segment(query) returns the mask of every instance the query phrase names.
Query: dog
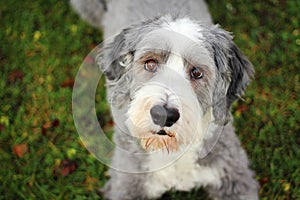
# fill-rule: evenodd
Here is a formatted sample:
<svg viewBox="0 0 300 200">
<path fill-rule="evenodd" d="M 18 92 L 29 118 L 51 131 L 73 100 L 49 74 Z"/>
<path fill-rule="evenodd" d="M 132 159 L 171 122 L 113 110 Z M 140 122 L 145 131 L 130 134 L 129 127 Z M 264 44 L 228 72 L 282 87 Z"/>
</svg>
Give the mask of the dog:
<svg viewBox="0 0 300 200">
<path fill-rule="evenodd" d="M 212 199 L 233 200 L 253 200 L 258 199 L 259 184 L 255 179 L 255 174 L 249 167 L 249 161 L 234 131 L 233 120 L 230 110 L 232 103 L 241 97 L 254 75 L 253 66 L 235 44 L 232 35 L 213 23 L 205 2 L 200 0 L 114 0 L 110 1 L 100 0 L 71 0 L 71 4 L 78 13 L 93 26 L 103 28 L 105 41 L 98 60 L 99 67 L 106 77 L 107 97 L 115 123 L 113 140 L 116 145 L 111 165 L 118 166 L 110 168 L 108 173 L 110 178 L 102 190 L 105 199 L 117 200 L 134 199 L 157 199 L 170 190 L 187 191 L 201 187 L 206 189 Z"/>
</svg>

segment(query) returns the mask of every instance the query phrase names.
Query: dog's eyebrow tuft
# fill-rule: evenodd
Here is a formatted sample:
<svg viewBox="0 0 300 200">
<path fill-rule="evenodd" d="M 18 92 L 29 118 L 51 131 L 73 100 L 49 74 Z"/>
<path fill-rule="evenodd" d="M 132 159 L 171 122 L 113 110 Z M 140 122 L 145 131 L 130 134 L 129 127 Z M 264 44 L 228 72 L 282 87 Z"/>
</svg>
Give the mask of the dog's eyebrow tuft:
<svg viewBox="0 0 300 200">
<path fill-rule="evenodd" d="M 159 64 L 164 63 L 162 64 L 166 63 L 169 57 L 170 53 L 169 51 L 160 50 L 156 50 L 152 51 L 150 50 L 148 50 L 144 52 L 138 57 L 137 56 L 137 60 L 140 60 L 138 61 L 143 62 L 150 59 L 154 59 L 158 60 Z"/>
</svg>

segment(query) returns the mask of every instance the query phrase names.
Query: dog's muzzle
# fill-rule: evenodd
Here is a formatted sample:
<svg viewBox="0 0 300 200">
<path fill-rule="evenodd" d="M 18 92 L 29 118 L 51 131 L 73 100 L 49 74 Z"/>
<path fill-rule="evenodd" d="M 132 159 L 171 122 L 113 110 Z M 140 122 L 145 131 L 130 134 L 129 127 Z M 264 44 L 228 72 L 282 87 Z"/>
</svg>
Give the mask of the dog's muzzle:
<svg viewBox="0 0 300 200">
<path fill-rule="evenodd" d="M 150 110 L 150 112 L 153 123 L 162 127 L 170 127 L 174 124 L 176 123 L 180 116 L 178 109 L 170 107 L 158 105 L 154 105 Z"/>
</svg>

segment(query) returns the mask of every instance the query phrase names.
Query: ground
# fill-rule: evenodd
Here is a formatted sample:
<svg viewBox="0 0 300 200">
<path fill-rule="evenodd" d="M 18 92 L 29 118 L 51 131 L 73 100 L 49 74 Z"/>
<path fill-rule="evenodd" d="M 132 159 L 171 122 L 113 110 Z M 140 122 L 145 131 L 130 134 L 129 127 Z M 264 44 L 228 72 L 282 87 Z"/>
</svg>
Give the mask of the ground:
<svg viewBox="0 0 300 200">
<path fill-rule="evenodd" d="M 99 199 L 96 189 L 102 186 L 108 178 L 105 172 L 107 168 L 92 156 L 85 148 L 76 131 L 72 116 L 72 88 L 75 76 L 83 59 L 95 45 L 101 42 L 102 34 L 100 30 L 92 28 L 80 19 L 69 6 L 67 1 L 32 1 L 2 0 L 0 4 L 0 159 L 1 166 L 0 175 L 0 199 Z M 253 63 L 256 71 L 255 79 L 248 88 L 243 101 L 235 102 L 233 109 L 237 133 L 251 160 L 251 166 L 257 173 L 256 179 L 261 183 L 260 199 L 300 199 L 300 111 L 299 107 L 300 81 L 300 16 L 299 12 L 300 2 L 291 0 L 283 1 L 275 0 L 255 1 L 230 0 L 226 1 L 210 0 L 209 5 L 214 21 L 235 35 L 235 41 Z M 103 89 L 103 81 L 101 81 L 96 97 L 98 118 L 105 131 L 111 133 L 112 124 Z M 162 199 L 202 199 L 202 190 L 195 190 L 189 193 L 169 192 Z"/>
</svg>

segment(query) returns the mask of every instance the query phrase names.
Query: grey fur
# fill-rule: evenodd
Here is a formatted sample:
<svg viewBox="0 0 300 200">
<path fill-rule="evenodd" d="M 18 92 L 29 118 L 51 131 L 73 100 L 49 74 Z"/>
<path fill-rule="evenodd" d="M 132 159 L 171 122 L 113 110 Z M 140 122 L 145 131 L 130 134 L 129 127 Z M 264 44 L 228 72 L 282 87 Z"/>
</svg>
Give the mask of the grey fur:
<svg viewBox="0 0 300 200">
<path fill-rule="evenodd" d="M 249 163 L 244 150 L 240 147 L 240 143 L 238 139 L 234 133 L 234 129 L 231 123 L 228 123 L 224 128 L 222 133 L 217 143 L 207 157 L 198 160 L 200 165 L 217 166 L 221 168 L 226 172 L 226 176 L 222 178 L 222 187 L 216 188 L 213 186 L 208 186 L 207 188 L 210 194 L 214 199 L 231 200 L 238 200 L 243 199 L 248 200 L 258 198 L 253 194 L 257 194 L 258 184 L 254 178 L 253 180 L 254 174 L 248 167 Z"/>
<path fill-rule="evenodd" d="M 254 177 L 254 173 L 249 168 L 249 163 L 245 152 L 242 148 L 232 125 L 232 117 L 230 113 L 230 107 L 233 102 L 242 95 L 254 74 L 253 66 L 235 45 L 230 34 L 217 26 L 211 26 L 211 18 L 203 1 L 183 1 L 147 0 L 143 1 L 137 0 L 113 0 L 107 4 L 108 11 L 101 14 L 104 21 L 98 20 L 104 28 L 106 38 L 118 32 L 120 33 L 105 43 L 99 64 L 107 79 L 107 99 L 111 103 L 114 120 L 120 125 L 115 127 L 114 142 L 121 148 L 133 153 L 130 157 L 125 154 L 117 148 L 112 161 L 115 165 L 123 166 L 124 169 L 133 169 L 137 171 L 143 171 L 148 159 L 147 155 L 135 159 L 134 152 L 145 152 L 138 143 L 137 139 L 130 134 L 125 124 L 128 107 L 135 93 L 150 79 L 146 76 L 136 77 L 135 59 L 139 52 L 138 48 L 150 33 L 162 27 L 162 24 L 173 22 L 184 17 L 180 15 L 161 15 L 173 10 L 187 13 L 195 19 L 203 22 L 201 33 L 204 38 L 199 38 L 204 45 L 200 49 L 205 50 L 204 57 L 214 62 L 215 69 L 209 72 L 207 79 L 203 79 L 203 88 L 195 91 L 199 102 L 206 113 L 211 106 L 215 120 L 204 139 L 203 148 L 198 150 L 198 157 L 196 165 L 216 168 L 225 175 L 220 178 L 221 185 L 211 184 L 205 186 L 212 198 L 218 200 L 253 200 L 258 199 L 258 184 Z M 109 171 L 110 179 L 103 189 L 104 197 L 111 200 L 134 199 L 150 199 L 159 197 L 164 191 L 154 196 L 147 195 L 149 189 L 145 182 L 151 179 L 153 174 L 149 173 L 132 174 L 111 169 Z M 74 6 L 81 14 L 91 7 L 77 0 L 71 0 Z M 148 20 L 131 25 L 135 21 L 148 19 Z M 152 8 L 151 13 L 144 12 Z M 97 12 L 92 9 L 88 13 Z M 194 57 L 198 55 L 190 54 Z M 168 50 L 169 46 L 164 48 Z"/>
<path fill-rule="evenodd" d="M 250 79 L 254 77 L 254 70 L 252 65 L 249 61 L 237 47 L 232 40 L 233 37 L 227 32 L 217 26 L 212 27 L 206 35 L 207 39 L 207 46 L 213 54 L 214 59 L 219 72 L 218 85 L 220 85 L 216 87 L 214 103 L 214 112 L 216 119 L 216 123 L 227 123 L 230 117 L 228 114 L 228 110 L 230 109 L 230 105 L 238 98 L 242 96 L 245 89 L 248 85 L 250 83 Z M 228 93 L 224 94 L 225 90 Z M 225 84 L 229 82 L 229 85 Z"/>
<path fill-rule="evenodd" d="M 101 20 L 100 20 L 107 9 L 106 1 L 104 0 L 83 0 L 85 1 L 79 0 L 70 0 L 70 2 L 75 11 L 79 13 L 81 17 L 93 26 L 97 27 L 101 27 Z"/>
<path fill-rule="evenodd" d="M 104 28 L 104 33 L 105 39 L 114 35 L 118 33 L 123 29 L 129 26 L 138 22 L 150 19 L 159 15 L 164 15 L 170 13 L 182 13 L 191 15 L 195 19 L 200 21 L 206 25 L 212 25 L 212 20 L 207 8 L 206 4 L 201 0 L 171 0 L 115 0 L 71 0 L 71 4 L 76 11 L 80 14 L 80 16 L 94 26 Z M 107 8 L 107 11 L 104 10 Z"/>
</svg>

